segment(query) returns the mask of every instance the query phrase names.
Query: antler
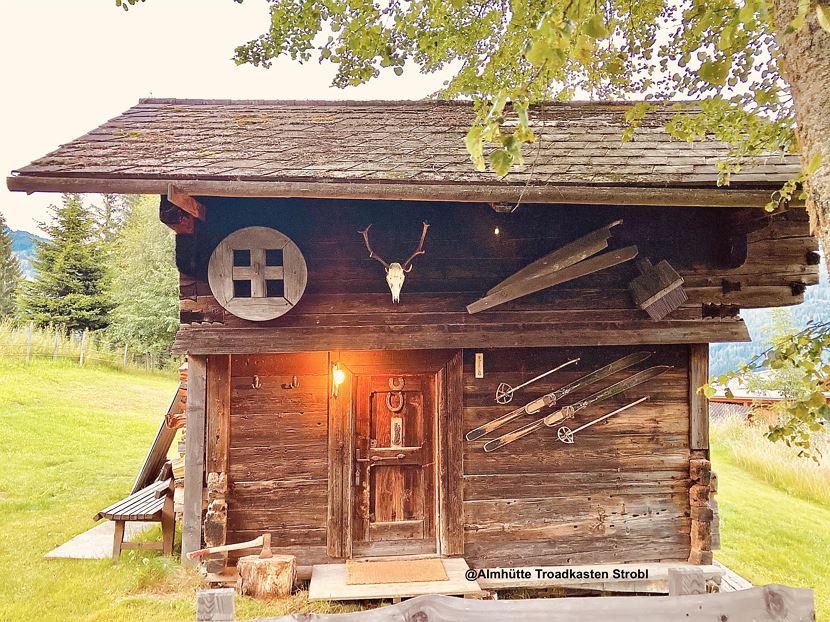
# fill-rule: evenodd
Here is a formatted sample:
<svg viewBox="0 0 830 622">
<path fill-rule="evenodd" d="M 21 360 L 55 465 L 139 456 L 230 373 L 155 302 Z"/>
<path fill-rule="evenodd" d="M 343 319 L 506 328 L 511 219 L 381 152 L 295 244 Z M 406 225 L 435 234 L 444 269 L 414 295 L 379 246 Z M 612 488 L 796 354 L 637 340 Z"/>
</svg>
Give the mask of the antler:
<svg viewBox="0 0 830 622">
<path fill-rule="evenodd" d="M 421 224 L 423 225 L 422 232 L 419 243 L 418 247 L 406 261 L 403 265 L 404 271 L 408 273 L 412 268 L 412 261 L 418 256 L 426 253 L 423 247 L 427 231 L 430 225 L 425 221 Z"/>
<path fill-rule="evenodd" d="M 372 225 L 370 224 L 363 230 L 359 230 L 359 233 L 361 233 L 364 239 L 365 245 L 369 252 L 369 258 L 374 259 L 378 261 L 387 269 L 389 268 L 389 264 L 378 255 L 374 252 L 370 245 L 369 240 L 368 233 Z"/>
</svg>

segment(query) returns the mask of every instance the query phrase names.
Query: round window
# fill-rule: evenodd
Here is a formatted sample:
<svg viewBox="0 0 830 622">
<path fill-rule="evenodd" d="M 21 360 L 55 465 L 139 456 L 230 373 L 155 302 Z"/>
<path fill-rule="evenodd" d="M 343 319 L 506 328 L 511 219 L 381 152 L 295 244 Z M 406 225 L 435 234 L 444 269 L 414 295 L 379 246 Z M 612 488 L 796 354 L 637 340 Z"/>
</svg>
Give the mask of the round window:
<svg viewBox="0 0 830 622">
<path fill-rule="evenodd" d="M 305 289 L 307 281 L 307 269 L 305 261 L 297 245 L 281 232 L 267 227 L 248 227 L 236 231 L 226 237 L 214 250 L 209 261 L 208 279 L 211 290 L 218 303 L 233 314 L 241 318 L 254 321 L 263 321 L 276 318 L 286 313 L 299 301 Z"/>
</svg>

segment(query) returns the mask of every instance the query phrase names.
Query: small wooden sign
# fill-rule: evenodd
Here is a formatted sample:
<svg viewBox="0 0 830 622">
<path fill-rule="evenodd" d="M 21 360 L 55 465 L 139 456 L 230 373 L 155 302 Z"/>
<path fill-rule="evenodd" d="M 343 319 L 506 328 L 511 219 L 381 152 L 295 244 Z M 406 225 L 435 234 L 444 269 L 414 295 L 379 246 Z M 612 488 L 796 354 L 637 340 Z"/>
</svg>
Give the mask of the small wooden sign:
<svg viewBox="0 0 830 622">
<path fill-rule="evenodd" d="M 475 352 L 475 378 L 480 379 L 484 378 L 484 352 Z"/>
</svg>

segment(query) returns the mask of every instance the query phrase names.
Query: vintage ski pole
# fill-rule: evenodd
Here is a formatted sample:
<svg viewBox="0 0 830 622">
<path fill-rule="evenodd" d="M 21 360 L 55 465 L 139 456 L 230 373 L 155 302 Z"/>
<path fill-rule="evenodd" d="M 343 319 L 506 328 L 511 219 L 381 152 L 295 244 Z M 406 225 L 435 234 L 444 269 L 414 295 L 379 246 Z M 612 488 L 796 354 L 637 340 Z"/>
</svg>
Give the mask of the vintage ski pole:
<svg viewBox="0 0 830 622">
<path fill-rule="evenodd" d="M 536 414 L 546 407 L 551 407 L 568 395 L 573 392 L 603 379 L 617 372 L 647 360 L 652 354 L 651 352 L 641 351 L 623 357 L 580 378 L 558 389 L 532 401 L 523 406 L 484 424 L 468 432 L 465 437 L 468 441 L 476 440 L 524 414 Z"/>
<path fill-rule="evenodd" d="M 578 362 L 581 358 L 576 358 L 568 361 L 545 372 L 519 385 L 515 388 L 504 382 L 500 383 L 496 391 L 495 399 L 498 404 L 506 404 L 511 401 L 515 392 L 565 367 Z"/>
<path fill-rule="evenodd" d="M 554 426 L 572 417 L 578 412 L 594 404 L 602 401 L 654 378 L 668 370 L 672 366 L 655 366 L 632 375 L 600 391 L 573 405 L 566 406 L 547 416 L 485 443 L 483 447 L 485 452 L 491 452 L 524 437 L 533 432 L 546 426 Z"/>
<path fill-rule="evenodd" d="M 557 438 L 564 443 L 569 444 L 573 444 L 573 438 L 576 433 L 603 421 L 615 415 L 625 411 L 649 399 L 651 396 L 645 396 L 639 399 L 585 424 L 572 431 L 568 426 L 561 426 L 557 431 Z"/>
</svg>

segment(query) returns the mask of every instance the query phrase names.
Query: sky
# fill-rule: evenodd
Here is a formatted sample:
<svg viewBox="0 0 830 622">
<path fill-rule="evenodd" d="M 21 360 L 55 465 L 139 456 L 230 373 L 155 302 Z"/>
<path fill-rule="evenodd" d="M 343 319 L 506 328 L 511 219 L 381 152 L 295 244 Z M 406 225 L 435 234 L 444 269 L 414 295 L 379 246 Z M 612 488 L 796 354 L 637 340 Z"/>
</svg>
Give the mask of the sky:
<svg viewBox="0 0 830 622">
<path fill-rule="evenodd" d="M 0 76 L 0 164 L 4 180 L 9 173 L 125 111 L 143 97 L 270 99 L 419 99 L 439 89 L 446 75 L 423 76 L 413 69 L 398 77 L 390 71 L 365 86 L 343 90 L 330 86 L 333 70 L 316 62 L 304 66 L 287 60 L 275 63 L 270 70 L 235 65 L 231 58 L 235 46 L 261 35 L 269 21 L 266 0 L 246 0 L 242 4 L 229 0 L 148 0 L 126 13 L 111 0 L 0 0 L 0 45 L 2 49 Z M 38 222 L 48 219 L 47 205 L 60 199 L 57 195 L 42 193 L 30 195 L 9 192 L 3 182 L 0 208 L 10 228 L 37 232 Z"/>
</svg>

